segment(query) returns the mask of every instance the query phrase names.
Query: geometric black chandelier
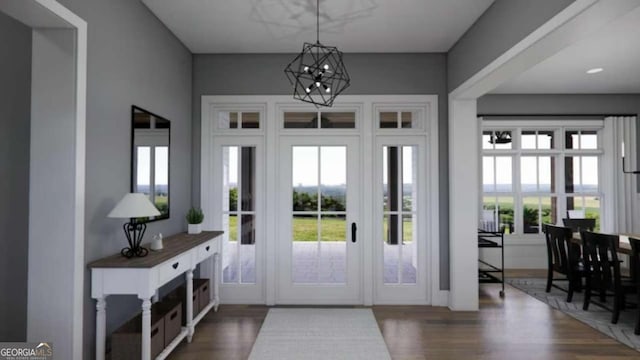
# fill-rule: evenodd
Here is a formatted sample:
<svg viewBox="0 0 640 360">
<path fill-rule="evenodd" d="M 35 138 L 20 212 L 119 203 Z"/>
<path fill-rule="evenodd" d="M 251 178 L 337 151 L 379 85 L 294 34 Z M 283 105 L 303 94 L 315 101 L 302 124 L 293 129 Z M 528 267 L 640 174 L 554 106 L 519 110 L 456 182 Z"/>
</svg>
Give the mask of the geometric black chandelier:
<svg viewBox="0 0 640 360">
<path fill-rule="evenodd" d="M 317 40 L 315 44 L 309 43 L 304 43 L 302 52 L 286 67 L 285 72 L 293 88 L 293 94 L 294 98 L 305 102 L 311 103 L 317 106 L 332 106 L 336 97 L 350 85 L 350 79 L 343 62 L 342 53 L 336 47 L 326 46 L 322 45 L 319 40 L 319 0 L 317 0 Z"/>
</svg>

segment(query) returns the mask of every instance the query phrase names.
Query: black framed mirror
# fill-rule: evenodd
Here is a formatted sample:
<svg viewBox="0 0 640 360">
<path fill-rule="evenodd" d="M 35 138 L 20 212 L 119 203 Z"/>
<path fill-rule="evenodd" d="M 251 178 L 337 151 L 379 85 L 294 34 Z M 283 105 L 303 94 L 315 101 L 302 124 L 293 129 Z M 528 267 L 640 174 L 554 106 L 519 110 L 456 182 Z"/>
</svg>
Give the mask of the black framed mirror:
<svg viewBox="0 0 640 360">
<path fill-rule="evenodd" d="M 169 120 L 134 105 L 132 109 L 132 137 L 131 160 L 131 191 L 146 194 L 159 210 L 161 215 L 149 218 L 148 221 L 154 221 L 169 218 L 170 214 L 170 131 L 171 124 Z"/>
</svg>

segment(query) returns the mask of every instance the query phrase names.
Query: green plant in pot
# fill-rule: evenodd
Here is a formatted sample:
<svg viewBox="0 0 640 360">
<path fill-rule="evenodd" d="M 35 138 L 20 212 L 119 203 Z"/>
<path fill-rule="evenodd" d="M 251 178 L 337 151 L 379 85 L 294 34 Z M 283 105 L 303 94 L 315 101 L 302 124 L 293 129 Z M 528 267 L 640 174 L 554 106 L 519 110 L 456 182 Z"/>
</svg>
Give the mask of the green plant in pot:
<svg viewBox="0 0 640 360">
<path fill-rule="evenodd" d="M 201 233 L 202 229 L 201 230 L 201 225 L 204 219 L 204 215 L 201 209 L 193 207 L 186 213 L 186 218 L 188 225 L 188 234 L 197 234 Z"/>
</svg>

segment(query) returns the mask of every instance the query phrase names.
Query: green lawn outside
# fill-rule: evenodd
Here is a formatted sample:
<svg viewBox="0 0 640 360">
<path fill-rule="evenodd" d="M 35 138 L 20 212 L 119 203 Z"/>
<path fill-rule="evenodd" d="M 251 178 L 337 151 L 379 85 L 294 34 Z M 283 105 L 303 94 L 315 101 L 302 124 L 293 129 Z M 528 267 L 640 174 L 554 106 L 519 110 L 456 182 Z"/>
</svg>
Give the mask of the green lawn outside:
<svg viewBox="0 0 640 360">
<path fill-rule="evenodd" d="M 596 219 L 596 229 L 600 229 L 600 200 L 596 197 L 585 197 L 585 214 L 587 218 L 592 218 Z M 500 218 L 503 223 L 513 222 L 513 198 L 502 198 L 498 197 L 498 205 L 500 209 Z M 547 197 L 548 198 L 541 198 L 542 214 L 542 221 L 546 223 L 552 223 L 550 215 L 551 209 L 551 198 Z M 523 200 L 523 205 L 527 208 L 533 209 L 537 211 L 538 207 L 538 198 L 526 197 Z M 495 197 L 485 197 L 484 200 L 485 204 L 493 204 Z M 581 199 L 576 199 L 576 207 L 582 206 Z M 560 221 L 566 216 L 561 216 L 556 220 Z"/>
<path fill-rule="evenodd" d="M 347 233 L 347 224 L 346 220 L 328 217 L 321 220 L 321 241 L 344 241 Z M 317 237 L 317 218 L 307 217 L 294 217 L 293 221 L 294 241 L 316 241 Z M 229 216 L 229 241 L 237 241 L 237 216 Z M 409 242 L 412 237 L 412 229 L 410 221 L 405 221 L 403 228 L 404 238 L 405 243 Z M 384 227 L 385 234 L 387 227 L 387 223 L 385 220 Z"/>
</svg>

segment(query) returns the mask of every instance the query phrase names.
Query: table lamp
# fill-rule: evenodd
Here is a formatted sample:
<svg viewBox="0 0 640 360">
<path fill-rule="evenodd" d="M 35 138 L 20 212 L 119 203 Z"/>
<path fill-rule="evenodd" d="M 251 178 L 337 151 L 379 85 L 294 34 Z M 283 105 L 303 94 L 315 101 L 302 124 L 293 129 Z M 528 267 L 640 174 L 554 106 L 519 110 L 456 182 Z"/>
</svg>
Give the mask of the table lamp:
<svg viewBox="0 0 640 360">
<path fill-rule="evenodd" d="M 138 257 L 143 257 L 148 254 L 148 250 L 140 246 L 146 229 L 146 223 L 139 220 L 141 218 L 160 215 L 159 211 L 148 198 L 145 194 L 139 193 L 128 193 L 119 201 L 107 217 L 112 218 L 128 218 L 131 220 L 123 225 L 123 229 L 128 240 L 129 246 L 121 250 L 121 254 L 127 258 Z"/>
</svg>

